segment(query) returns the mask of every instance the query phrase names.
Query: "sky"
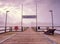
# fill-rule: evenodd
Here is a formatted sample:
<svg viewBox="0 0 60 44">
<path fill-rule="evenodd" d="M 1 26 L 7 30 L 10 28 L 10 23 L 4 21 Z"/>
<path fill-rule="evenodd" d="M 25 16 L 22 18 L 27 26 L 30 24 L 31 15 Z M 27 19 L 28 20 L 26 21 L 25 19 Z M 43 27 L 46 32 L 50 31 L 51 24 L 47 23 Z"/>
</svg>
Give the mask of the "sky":
<svg viewBox="0 0 60 44">
<path fill-rule="evenodd" d="M 60 26 L 60 19 L 59 21 L 60 17 L 60 0 L 0 0 L 0 25 L 4 25 L 5 21 L 6 11 L 9 11 L 8 14 L 7 20 L 8 18 L 7 23 L 9 25 L 20 25 L 21 20 L 22 16 L 21 18 L 22 12 L 22 3 L 23 5 L 23 15 L 36 15 L 36 2 L 37 4 L 37 18 L 38 20 L 37 21 L 39 25 L 51 25 L 51 12 L 50 14 L 49 10 L 53 10 L 54 26 L 55 25 Z M 23 19 L 23 24 L 26 23 L 26 24 L 30 24 L 31 26 L 32 23 L 36 23 L 36 19 Z"/>
</svg>

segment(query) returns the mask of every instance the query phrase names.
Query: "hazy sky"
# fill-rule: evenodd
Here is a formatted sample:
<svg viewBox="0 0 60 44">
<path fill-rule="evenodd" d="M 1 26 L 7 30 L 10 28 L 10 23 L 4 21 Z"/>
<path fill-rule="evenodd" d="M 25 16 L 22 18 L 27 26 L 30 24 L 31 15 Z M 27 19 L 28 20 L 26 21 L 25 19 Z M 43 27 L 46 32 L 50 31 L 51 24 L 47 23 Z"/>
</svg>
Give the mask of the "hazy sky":
<svg viewBox="0 0 60 44">
<path fill-rule="evenodd" d="M 21 14 L 22 8 L 21 4 L 22 5 L 23 3 L 23 14 L 26 15 L 36 15 L 36 1 L 37 3 L 37 8 L 38 22 L 40 23 L 44 23 L 42 24 L 46 23 L 50 23 L 48 24 L 51 25 L 51 12 L 50 14 L 49 10 L 53 10 L 54 18 L 54 24 L 56 25 L 60 25 L 60 19 L 59 21 L 60 17 L 60 0 L 0 0 L 0 25 L 4 24 L 5 15 L 7 10 L 11 12 L 8 13 L 8 24 L 12 24 L 10 23 L 14 24 L 17 23 L 15 24 L 19 24 L 19 23 L 21 20 L 21 16 L 22 12 Z M 24 22 L 27 23 L 31 23 L 35 22 L 35 19 L 30 19 L 26 20 L 25 18 Z"/>
</svg>

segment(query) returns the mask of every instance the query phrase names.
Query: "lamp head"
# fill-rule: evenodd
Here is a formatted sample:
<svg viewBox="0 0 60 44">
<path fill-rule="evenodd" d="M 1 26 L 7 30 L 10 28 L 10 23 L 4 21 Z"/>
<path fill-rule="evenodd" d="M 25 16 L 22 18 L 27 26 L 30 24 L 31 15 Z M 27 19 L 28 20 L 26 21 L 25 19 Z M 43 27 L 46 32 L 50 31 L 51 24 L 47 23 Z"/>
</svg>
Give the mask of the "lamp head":
<svg viewBox="0 0 60 44">
<path fill-rule="evenodd" d="M 8 12 L 10 11 L 5 11 Z"/>
<path fill-rule="evenodd" d="M 53 12 L 53 10 L 49 10 L 49 12 Z"/>
</svg>

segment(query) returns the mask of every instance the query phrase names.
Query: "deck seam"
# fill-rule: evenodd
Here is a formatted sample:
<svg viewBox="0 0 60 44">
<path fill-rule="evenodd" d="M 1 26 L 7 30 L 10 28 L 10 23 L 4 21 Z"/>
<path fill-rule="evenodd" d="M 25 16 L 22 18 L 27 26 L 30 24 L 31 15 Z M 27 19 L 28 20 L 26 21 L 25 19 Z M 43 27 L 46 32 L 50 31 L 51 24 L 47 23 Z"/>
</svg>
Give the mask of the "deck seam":
<svg viewBox="0 0 60 44">
<path fill-rule="evenodd" d="M 53 39 L 51 39 L 46 35 L 44 35 L 48 40 L 50 42 L 53 44 L 57 44 L 57 42 L 52 40 Z"/>
<path fill-rule="evenodd" d="M 1 41 L 0 40 L 0 44 L 9 39 L 16 35 L 17 34 L 15 34 L 8 36 L 8 37 Z"/>
</svg>

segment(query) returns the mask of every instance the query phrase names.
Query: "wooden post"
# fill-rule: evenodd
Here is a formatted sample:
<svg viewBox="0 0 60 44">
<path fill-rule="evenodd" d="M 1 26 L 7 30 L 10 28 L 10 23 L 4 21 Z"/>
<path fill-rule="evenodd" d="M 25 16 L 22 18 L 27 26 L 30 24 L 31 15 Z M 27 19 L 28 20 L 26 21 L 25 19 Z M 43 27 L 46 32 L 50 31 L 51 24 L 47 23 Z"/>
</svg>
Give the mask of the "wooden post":
<svg viewBox="0 0 60 44">
<path fill-rule="evenodd" d="M 37 30 L 37 4 L 36 0 L 35 0 L 36 6 L 36 32 Z"/>
<path fill-rule="evenodd" d="M 21 31 L 23 31 L 23 17 L 22 19 L 23 11 L 23 5 L 22 3 L 22 7 L 21 16 Z"/>
</svg>

